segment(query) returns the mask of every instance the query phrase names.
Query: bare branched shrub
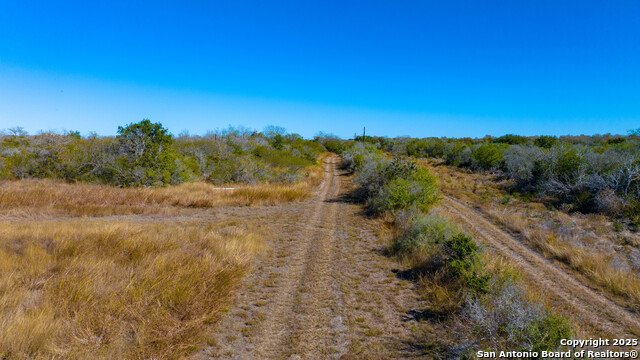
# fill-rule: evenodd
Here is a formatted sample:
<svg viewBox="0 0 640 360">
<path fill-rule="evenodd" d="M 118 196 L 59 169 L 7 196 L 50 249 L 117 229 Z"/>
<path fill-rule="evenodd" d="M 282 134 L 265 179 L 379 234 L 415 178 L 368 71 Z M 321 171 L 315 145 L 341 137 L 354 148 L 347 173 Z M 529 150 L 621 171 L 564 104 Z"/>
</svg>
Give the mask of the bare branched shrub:
<svg viewBox="0 0 640 360">
<path fill-rule="evenodd" d="M 626 201 L 621 197 L 617 195 L 613 189 L 604 189 L 597 193 L 595 200 L 596 206 L 598 211 L 603 213 L 617 216 L 622 214 L 624 210 L 627 205 Z"/>
<path fill-rule="evenodd" d="M 530 186 L 534 176 L 533 171 L 535 166 L 535 162 L 540 159 L 541 155 L 540 149 L 532 146 L 524 146 L 514 145 L 507 149 L 504 154 L 504 167 L 506 176 L 513 179 L 523 188 Z"/>
<path fill-rule="evenodd" d="M 493 351 L 529 351 L 554 350 L 558 348 L 562 338 L 569 338 L 571 334 L 571 328 L 565 320 L 551 314 L 538 303 L 529 300 L 523 290 L 510 279 L 504 280 L 498 280 L 495 276 L 491 285 L 492 292 L 484 296 L 469 296 L 461 316 L 459 324 L 466 334 L 470 335 L 469 340 L 475 343 L 475 348 L 484 350 L 489 349 Z"/>
</svg>

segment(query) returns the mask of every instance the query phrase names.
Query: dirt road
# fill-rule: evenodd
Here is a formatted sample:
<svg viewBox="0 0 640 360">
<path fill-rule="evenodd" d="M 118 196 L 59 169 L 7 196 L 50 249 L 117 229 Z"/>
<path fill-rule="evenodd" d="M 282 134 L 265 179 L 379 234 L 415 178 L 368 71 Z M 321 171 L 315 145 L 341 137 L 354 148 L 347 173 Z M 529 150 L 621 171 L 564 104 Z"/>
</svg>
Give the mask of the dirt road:
<svg viewBox="0 0 640 360">
<path fill-rule="evenodd" d="M 375 233 L 377 224 L 360 215 L 360 206 L 343 200 L 341 196 L 346 190 L 346 177 L 337 168 L 339 157 L 328 157 L 323 164 L 325 174 L 323 183 L 311 201 L 266 210 L 257 208 L 255 215 L 262 217 L 273 227 L 267 244 L 270 249 L 251 272 L 226 315 L 220 322 L 216 330 L 216 342 L 199 353 L 195 358 L 259 359 L 315 359 L 338 358 L 345 355 L 364 356 L 373 354 L 377 358 L 412 358 L 420 356 L 406 341 L 411 335 L 411 329 L 417 321 L 407 314 L 422 307 L 411 282 L 399 279 L 393 271 L 399 265 L 381 254 L 384 244 Z"/>
<path fill-rule="evenodd" d="M 523 275 L 530 284 L 534 284 L 547 299 L 556 306 L 566 309 L 565 313 L 571 314 L 575 317 L 574 321 L 583 328 L 588 329 L 592 336 L 616 336 L 637 337 L 640 333 L 640 317 L 637 313 L 623 307 L 610 299 L 603 293 L 590 287 L 585 280 L 581 279 L 563 265 L 548 259 L 524 244 L 514 236 L 506 232 L 487 219 L 478 211 L 451 197 L 445 196 L 441 204 L 457 222 L 466 226 L 479 240 L 505 257 L 515 266 L 520 269 Z"/>
</svg>

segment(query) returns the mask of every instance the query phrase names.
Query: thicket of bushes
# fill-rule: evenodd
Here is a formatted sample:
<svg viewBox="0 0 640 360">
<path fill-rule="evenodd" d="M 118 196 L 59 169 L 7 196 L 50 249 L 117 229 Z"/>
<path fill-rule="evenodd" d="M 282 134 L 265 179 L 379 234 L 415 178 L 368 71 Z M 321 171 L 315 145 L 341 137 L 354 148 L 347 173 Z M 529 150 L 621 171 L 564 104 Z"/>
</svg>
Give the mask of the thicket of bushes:
<svg viewBox="0 0 640 360">
<path fill-rule="evenodd" d="M 460 343 L 451 352 L 461 356 L 473 354 L 477 350 L 493 349 L 498 350 L 538 351 L 558 349 L 560 339 L 570 337 L 572 330 L 567 320 L 550 312 L 539 303 L 529 298 L 518 284 L 518 276 L 514 272 L 487 268 L 478 247 L 471 237 L 438 215 L 416 214 L 402 226 L 403 230 L 394 245 L 393 252 L 409 262 L 425 285 L 426 293 L 431 305 L 429 310 L 438 316 L 450 318 L 465 336 L 459 338 Z"/>
<path fill-rule="evenodd" d="M 518 285 L 516 273 L 486 268 L 478 247 L 471 237 L 442 217 L 428 213 L 429 208 L 438 201 L 438 191 L 434 179 L 427 170 L 418 166 L 413 160 L 397 157 L 389 159 L 376 147 L 372 145 L 359 146 L 343 151 L 343 167 L 356 172 L 357 194 L 370 210 L 377 213 L 387 212 L 392 215 L 399 234 L 391 248 L 391 253 L 407 262 L 415 275 L 424 285 L 426 296 L 430 301 L 430 311 L 442 317 L 446 317 L 460 329 L 458 335 L 459 345 L 449 349 L 451 356 L 471 356 L 477 349 L 534 351 L 558 349 L 559 339 L 571 337 L 571 327 L 565 319 L 555 315 L 528 297 Z"/>
<path fill-rule="evenodd" d="M 391 139 L 383 137 L 356 137 L 351 140 L 340 140 L 332 136 L 325 136 L 323 141 L 328 148 L 337 153 L 344 153 L 356 164 L 364 159 L 358 155 L 364 145 L 368 150 L 415 157 L 443 159 L 446 164 L 478 171 L 490 171 L 513 181 L 511 191 L 539 197 L 571 211 L 598 212 L 612 216 L 626 219 L 640 228 L 640 130 L 634 130 L 627 136 L 598 135 L 592 136 L 565 136 L 561 137 L 545 136 L 526 137 L 515 135 L 507 135 L 495 138 L 487 137 L 480 139 L 463 138 L 459 139 L 435 138 L 418 139 L 405 137 Z M 353 147 L 361 149 L 352 155 Z"/>
<path fill-rule="evenodd" d="M 241 128 L 231 128 L 202 136 L 182 135 L 174 138 L 162 125 L 145 120 L 118 129 L 117 137 L 81 136 L 75 131 L 64 134 L 46 133 L 30 136 L 18 127 L 0 135 L 0 179 L 43 178 L 59 178 L 68 180 L 96 182 L 121 186 L 154 186 L 202 180 L 214 183 L 251 183 L 264 182 L 287 183 L 295 182 L 305 175 L 303 169 L 316 163 L 316 159 L 326 150 L 321 143 L 302 139 L 298 134 L 286 134 L 285 129 L 270 127 L 261 133 Z"/>
<path fill-rule="evenodd" d="M 414 208 L 420 211 L 427 211 L 438 199 L 438 191 L 435 178 L 424 168 L 419 166 L 413 161 L 400 158 L 388 159 L 381 154 L 368 151 L 363 153 L 353 149 L 343 154 L 344 166 L 358 173 L 355 181 L 359 188 L 359 196 L 366 200 L 368 209 L 373 212 L 396 211 L 408 208 Z"/>
<path fill-rule="evenodd" d="M 495 171 L 507 178 L 515 181 L 514 191 L 531 193 L 539 196 L 553 199 L 559 204 L 566 204 L 570 209 L 586 212 L 600 212 L 615 216 L 624 216 L 640 221 L 640 141 L 637 136 L 621 137 L 617 136 L 569 137 L 558 138 L 547 136 L 541 136 L 533 138 L 511 135 L 507 135 L 499 138 L 471 139 L 413 139 L 406 141 L 405 153 L 410 156 L 437 158 L 443 159 L 447 164 L 479 171 Z"/>
</svg>

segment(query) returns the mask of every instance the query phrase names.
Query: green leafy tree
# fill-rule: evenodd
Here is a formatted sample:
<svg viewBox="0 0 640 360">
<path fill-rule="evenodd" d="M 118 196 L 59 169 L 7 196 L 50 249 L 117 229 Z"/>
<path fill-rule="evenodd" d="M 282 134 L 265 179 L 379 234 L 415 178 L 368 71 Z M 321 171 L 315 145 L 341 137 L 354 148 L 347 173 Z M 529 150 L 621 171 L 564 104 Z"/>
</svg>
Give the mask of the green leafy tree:
<svg viewBox="0 0 640 360">
<path fill-rule="evenodd" d="M 523 145 L 529 143 L 529 139 L 527 137 L 510 134 L 508 134 L 503 136 L 496 138 L 491 141 L 494 143 L 503 143 L 513 145 Z"/>
<path fill-rule="evenodd" d="M 543 135 L 541 136 L 540 136 L 534 140 L 534 144 L 539 147 L 548 149 L 554 146 L 558 141 L 557 137 Z"/>
<path fill-rule="evenodd" d="M 121 181 L 124 186 L 143 186 L 164 185 L 172 182 L 172 176 L 176 170 L 176 155 L 172 148 L 173 138 L 160 123 L 152 123 L 149 119 L 145 119 L 140 122 L 118 127 L 117 145 L 120 153 L 119 164 L 121 168 Z"/>
<path fill-rule="evenodd" d="M 474 148 L 472 152 L 472 156 L 478 167 L 484 170 L 492 170 L 498 168 L 503 159 L 502 154 L 504 148 L 499 145 L 495 144 L 483 144 Z"/>
<path fill-rule="evenodd" d="M 282 135 L 278 134 L 276 134 L 273 138 L 272 145 L 274 149 L 278 150 L 282 150 L 284 147 L 284 138 Z"/>
</svg>

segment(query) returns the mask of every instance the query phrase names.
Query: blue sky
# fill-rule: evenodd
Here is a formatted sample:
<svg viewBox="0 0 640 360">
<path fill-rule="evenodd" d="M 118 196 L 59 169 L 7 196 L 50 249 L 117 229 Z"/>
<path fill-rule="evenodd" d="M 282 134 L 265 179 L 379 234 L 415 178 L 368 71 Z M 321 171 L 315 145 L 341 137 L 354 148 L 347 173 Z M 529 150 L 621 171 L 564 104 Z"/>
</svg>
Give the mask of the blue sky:
<svg viewBox="0 0 640 360">
<path fill-rule="evenodd" d="M 39 130 L 75 130 L 110 135 L 121 125 L 147 118 L 162 123 L 176 134 L 186 129 L 194 135 L 232 124 L 261 129 L 272 123 L 311 138 L 318 130 L 348 137 L 366 125 L 368 134 L 386 136 L 465 136 L 504 135 L 624 133 L 640 126 L 640 2 L 636 1 L 321 1 L 62 1 L 51 2 L 22 0 L 0 2 L 0 129 L 21 126 L 33 133 Z"/>
</svg>

